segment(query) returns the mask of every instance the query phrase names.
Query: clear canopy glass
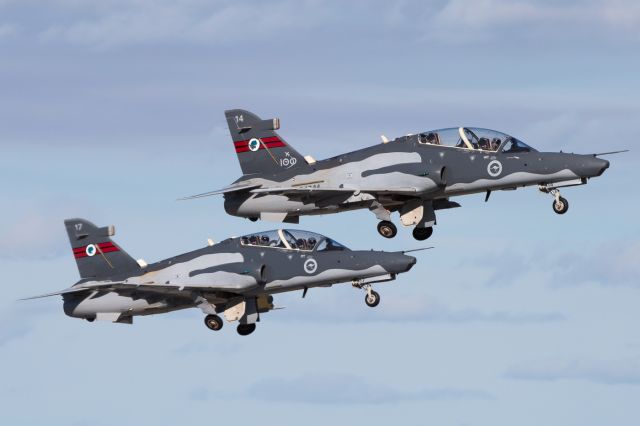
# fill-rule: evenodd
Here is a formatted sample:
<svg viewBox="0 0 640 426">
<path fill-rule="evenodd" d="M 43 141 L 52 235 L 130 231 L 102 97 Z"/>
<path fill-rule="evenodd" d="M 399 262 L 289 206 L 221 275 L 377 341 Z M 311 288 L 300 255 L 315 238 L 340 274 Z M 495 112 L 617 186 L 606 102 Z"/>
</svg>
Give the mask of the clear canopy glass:
<svg viewBox="0 0 640 426">
<path fill-rule="evenodd" d="M 302 251 L 329 251 L 348 250 L 346 247 L 332 239 L 322 235 L 308 231 L 288 229 L 281 229 L 255 233 L 240 237 L 241 245 L 279 248 Z"/>
<path fill-rule="evenodd" d="M 418 134 L 418 142 L 422 144 L 441 145 L 473 150 L 479 150 L 495 152 L 499 150 L 503 152 L 530 152 L 536 150 L 515 138 L 504 133 L 489 129 L 470 127 L 460 127 L 435 130 Z"/>
</svg>

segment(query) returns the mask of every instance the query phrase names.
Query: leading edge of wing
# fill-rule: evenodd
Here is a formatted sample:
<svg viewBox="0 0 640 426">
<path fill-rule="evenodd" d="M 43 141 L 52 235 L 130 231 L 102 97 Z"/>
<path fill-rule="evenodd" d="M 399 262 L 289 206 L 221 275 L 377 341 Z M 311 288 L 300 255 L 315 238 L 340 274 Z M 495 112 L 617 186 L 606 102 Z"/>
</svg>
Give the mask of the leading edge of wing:
<svg viewBox="0 0 640 426">
<path fill-rule="evenodd" d="M 62 290 L 55 292 L 38 295 L 19 299 L 17 300 L 21 301 L 30 300 L 48 297 L 68 294 L 91 290 L 98 290 L 102 288 L 102 286 L 93 286 L 91 287 L 72 287 Z"/>
<path fill-rule="evenodd" d="M 234 192 L 244 191 L 262 186 L 258 184 L 253 184 L 251 185 L 239 185 L 231 186 L 217 190 L 185 197 L 177 199 L 181 201 L 187 200 L 201 198 L 218 195 Z"/>
</svg>

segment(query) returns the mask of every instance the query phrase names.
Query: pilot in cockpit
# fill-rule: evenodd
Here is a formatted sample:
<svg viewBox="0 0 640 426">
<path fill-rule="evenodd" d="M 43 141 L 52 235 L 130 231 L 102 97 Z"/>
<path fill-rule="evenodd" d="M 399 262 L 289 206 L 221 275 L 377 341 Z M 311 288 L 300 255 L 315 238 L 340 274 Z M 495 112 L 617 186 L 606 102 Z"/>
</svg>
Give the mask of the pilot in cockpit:
<svg viewBox="0 0 640 426">
<path fill-rule="evenodd" d="M 489 139 L 485 137 L 480 137 L 478 141 L 478 145 L 480 149 L 485 150 L 490 150 L 491 148 L 491 144 Z"/>
</svg>

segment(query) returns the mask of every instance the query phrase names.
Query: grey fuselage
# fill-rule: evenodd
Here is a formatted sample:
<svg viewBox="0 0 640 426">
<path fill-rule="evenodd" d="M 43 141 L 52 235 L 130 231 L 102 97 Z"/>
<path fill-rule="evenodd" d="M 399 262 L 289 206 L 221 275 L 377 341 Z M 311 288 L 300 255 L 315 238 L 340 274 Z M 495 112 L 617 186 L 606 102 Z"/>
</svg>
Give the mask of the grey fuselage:
<svg viewBox="0 0 640 426">
<path fill-rule="evenodd" d="M 398 252 L 354 251 L 347 249 L 331 251 L 311 251 L 243 244 L 240 238 L 230 238 L 219 243 L 142 267 L 137 271 L 117 274 L 101 280 L 84 279 L 75 284 L 72 289 L 85 289 L 63 295 L 65 313 L 70 316 L 91 319 L 103 313 L 118 313 L 125 317 L 153 314 L 193 307 L 203 308 L 203 303 L 219 312 L 223 312 L 230 301 L 240 299 L 244 300 L 277 293 L 324 286 L 405 272 L 415 264 L 416 259 Z"/>
<path fill-rule="evenodd" d="M 539 152 L 535 151 L 511 153 L 420 143 L 416 134 L 309 164 L 307 168 L 283 169 L 275 174 L 246 175 L 236 181 L 237 184 L 260 185 L 264 187 L 292 187 L 311 190 L 301 194 L 236 192 L 225 194 L 225 209 L 229 214 L 250 218 L 260 218 L 265 212 L 287 213 L 290 218 L 304 215 L 325 214 L 360 208 L 369 208 L 375 199 L 394 211 L 410 199 L 433 200 L 444 200 L 450 197 L 491 191 L 582 179 L 598 176 L 608 167 L 609 163 L 592 155 Z M 335 190 L 337 187 L 345 192 L 326 194 L 323 190 Z"/>
</svg>

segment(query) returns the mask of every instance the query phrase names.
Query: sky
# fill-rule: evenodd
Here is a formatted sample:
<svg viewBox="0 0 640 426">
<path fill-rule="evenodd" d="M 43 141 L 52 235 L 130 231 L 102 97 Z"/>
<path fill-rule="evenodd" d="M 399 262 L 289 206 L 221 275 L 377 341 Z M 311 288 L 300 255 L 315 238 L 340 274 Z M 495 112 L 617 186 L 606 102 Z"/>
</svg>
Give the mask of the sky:
<svg viewBox="0 0 640 426">
<path fill-rule="evenodd" d="M 245 423 L 325 425 L 329 423 L 475 425 L 515 424 L 638 425 L 640 389 L 640 234 L 636 136 L 640 105 L 640 5 L 632 0 L 543 1 L 466 0 L 420 1 L 159 1 L 0 0 L 0 263 L 4 284 L 0 304 L 0 411 L 4 423 L 68 425 Z M 593 153 L 631 148 L 631 152 L 609 157 L 611 169 L 587 185 L 562 191 L 572 207 L 563 217 L 552 213 L 552 199 L 533 188 L 493 194 L 487 204 L 482 194 L 456 199 L 464 207 L 440 213 L 429 251 L 418 253 L 418 265 L 395 281 L 375 286 L 383 299 L 375 310 L 364 305 L 363 294 L 347 284 L 276 297 L 276 304 L 286 308 L 265 314 L 251 337 L 239 337 L 230 323 L 217 333 L 207 330 L 197 309 L 135 319 L 133 326 L 66 318 L 59 297 L 20 302 L 16 299 L 66 288 L 78 279 L 62 222 L 68 217 L 84 217 L 101 226 L 116 225 L 116 241 L 134 257 L 154 261 L 203 246 L 208 241 L 270 229 L 276 225 L 226 216 L 220 197 L 178 203 L 177 198 L 226 186 L 240 175 L 222 111 L 233 108 L 246 108 L 265 118 L 280 117 L 280 135 L 303 154 L 319 159 L 379 143 L 381 133 L 391 138 L 424 130 L 464 125 L 491 128 L 511 134 L 542 151 Z M 375 232 L 376 218 L 366 210 L 302 219 L 298 227 L 326 234 L 354 249 L 400 250 L 421 247 L 403 227 L 395 239 L 386 241 Z"/>
</svg>

